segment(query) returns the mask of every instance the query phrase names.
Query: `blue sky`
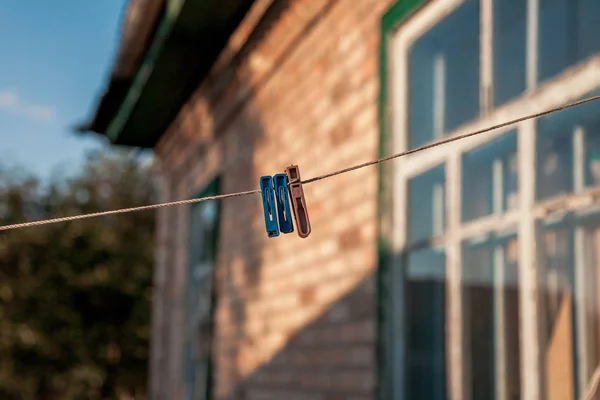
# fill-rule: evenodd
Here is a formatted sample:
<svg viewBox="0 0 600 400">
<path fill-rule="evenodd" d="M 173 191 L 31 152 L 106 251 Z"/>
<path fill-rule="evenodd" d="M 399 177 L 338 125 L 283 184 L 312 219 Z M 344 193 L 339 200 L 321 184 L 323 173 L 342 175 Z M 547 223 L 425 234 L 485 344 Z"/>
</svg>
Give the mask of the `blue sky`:
<svg viewBox="0 0 600 400">
<path fill-rule="evenodd" d="M 73 126 L 87 119 L 91 114 L 106 83 L 118 41 L 119 27 L 126 0 L 0 0 L 0 104 L 0 165 L 21 166 L 33 173 L 46 177 L 58 167 L 67 173 L 78 168 L 87 150 L 103 146 L 103 142 L 93 135 L 83 137 L 73 133 Z"/>
</svg>

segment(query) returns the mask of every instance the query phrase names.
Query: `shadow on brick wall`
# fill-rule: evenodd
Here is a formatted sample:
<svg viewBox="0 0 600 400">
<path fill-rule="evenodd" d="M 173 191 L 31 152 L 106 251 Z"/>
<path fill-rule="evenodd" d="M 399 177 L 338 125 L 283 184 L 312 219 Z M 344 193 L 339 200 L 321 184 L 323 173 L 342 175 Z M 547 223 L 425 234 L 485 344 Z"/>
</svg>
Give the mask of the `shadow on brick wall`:
<svg viewBox="0 0 600 400">
<path fill-rule="evenodd" d="M 212 345 L 214 364 L 213 399 L 244 400 L 364 400 L 373 398 L 375 382 L 375 354 L 376 302 L 374 265 L 369 275 L 329 303 L 307 322 L 283 340 L 283 345 L 267 360 L 249 360 L 245 358 L 261 355 L 261 335 L 266 338 L 277 329 L 267 315 L 254 308 L 263 304 L 265 295 L 260 293 L 263 278 L 263 267 L 269 263 L 266 254 L 271 254 L 264 228 L 260 196 L 244 196 L 221 201 L 221 213 L 216 292 L 215 333 Z M 210 97 L 208 115 L 212 118 L 214 137 L 206 144 L 195 143 L 197 150 L 180 171 L 192 170 L 200 160 L 209 157 L 211 141 L 219 142 L 221 193 L 229 193 L 257 188 L 260 171 L 256 167 L 263 164 L 256 154 L 268 154 L 264 150 L 268 144 L 260 111 L 255 96 L 287 59 L 302 40 L 332 8 L 336 0 L 325 2 L 323 8 L 287 46 L 272 63 L 268 71 L 257 81 L 251 84 L 245 80 L 241 65 L 291 4 L 291 0 L 275 1 L 261 23 L 225 71 L 211 81 L 206 93 Z M 299 293 L 301 304 L 316 304 L 314 287 Z M 339 241 L 348 240 L 339 249 L 356 247 L 352 240 L 342 236 Z M 374 244 L 367 251 L 374 251 Z M 279 252 L 276 257 L 285 256 Z"/>
<path fill-rule="evenodd" d="M 260 303 L 259 289 L 261 284 L 262 266 L 270 261 L 264 258 L 267 242 L 262 215 L 262 208 L 259 196 L 244 196 L 221 202 L 221 231 L 219 241 L 217 280 L 216 330 L 213 345 L 214 366 L 213 397 L 221 399 L 244 399 L 254 395 L 252 391 L 260 390 L 264 383 L 265 372 L 257 371 L 249 379 L 241 366 L 248 351 L 241 350 L 260 346 L 249 325 L 259 323 L 254 316 L 249 315 L 249 304 Z M 211 97 L 209 113 L 214 121 L 213 131 L 221 145 L 221 193 L 229 193 L 257 188 L 258 178 L 256 150 L 265 148 L 265 138 L 259 107 L 255 102 L 255 95 L 273 76 L 310 31 L 314 29 L 323 14 L 319 15 L 302 30 L 273 61 L 268 71 L 257 81 L 251 84 L 245 81 L 242 64 L 269 32 L 272 26 L 292 4 L 290 0 L 275 1 L 265 15 L 259 28 L 252 33 L 238 54 L 231 62 L 226 71 L 211 79 L 208 92 Z M 258 329 L 269 335 L 269 323 L 266 319 Z M 325 13 L 337 1 L 331 0 L 324 9 Z M 316 334 L 327 335 L 326 329 L 322 327 L 323 333 Z M 355 327 L 349 330 L 368 329 Z M 299 332 L 298 337 L 301 343 L 302 336 Z M 296 351 L 297 345 L 291 348 Z M 298 364 L 297 368 L 305 368 Z"/>
<path fill-rule="evenodd" d="M 373 399 L 375 372 L 375 330 L 376 326 L 375 285 L 375 278 L 373 274 L 336 301 L 332 303 L 315 319 L 298 330 L 289 337 L 286 344 L 268 361 L 263 364 L 244 380 L 235 396 L 230 398 L 249 400 L 283 399 L 290 400 L 360 400 Z"/>
</svg>

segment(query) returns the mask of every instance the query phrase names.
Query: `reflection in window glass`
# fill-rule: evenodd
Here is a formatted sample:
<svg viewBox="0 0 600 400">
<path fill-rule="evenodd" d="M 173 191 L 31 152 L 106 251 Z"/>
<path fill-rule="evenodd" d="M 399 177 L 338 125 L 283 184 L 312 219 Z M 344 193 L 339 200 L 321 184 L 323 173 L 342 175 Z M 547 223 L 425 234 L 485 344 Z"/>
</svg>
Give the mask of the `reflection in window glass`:
<svg viewBox="0 0 600 400">
<path fill-rule="evenodd" d="M 192 206 L 191 214 L 190 235 L 190 264 L 194 266 L 202 265 L 205 261 L 214 259 L 215 241 L 214 232 L 217 220 L 218 205 L 216 201 L 206 201 L 208 202 L 199 203 Z"/>
<path fill-rule="evenodd" d="M 494 106 L 499 106 L 523 93 L 526 88 L 526 42 L 527 0 L 494 0 L 493 25 L 493 102 Z"/>
<path fill-rule="evenodd" d="M 517 153 L 516 152 L 509 152 L 503 160 L 502 167 L 503 174 L 502 191 L 502 211 L 511 210 L 519 209 L 518 175 L 518 164 Z M 515 136 L 515 143 L 516 141 L 516 134 Z"/>
<path fill-rule="evenodd" d="M 541 262 L 542 280 L 541 291 L 543 300 L 540 309 L 542 321 L 542 345 L 544 365 L 544 381 L 546 393 L 552 393 L 557 398 L 571 399 L 575 397 L 575 384 L 574 347 L 575 334 L 574 330 L 573 299 L 574 288 L 573 284 L 574 270 L 572 248 L 572 233 L 568 227 L 545 227 L 542 232 L 542 257 Z"/>
<path fill-rule="evenodd" d="M 571 192 L 573 189 L 573 126 L 565 124 L 555 125 L 549 120 L 540 120 L 538 124 L 536 174 L 536 198 L 539 200 L 546 199 L 553 196 Z"/>
<path fill-rule="evenodd" d="M 414 43 L 409 55 L 409 127 L 410 131 L 409 144 L 412 149 L 442 136 L 478 116 L 480 108 L 479 91 L 479 39 L 480 33 L 479 0 L 466 0 L 463 4 Z"/>
<path fill-rule="evenodd" d="M 600 34 L 600 2 L 596 0 L 539 0 L 539 28 L 538 77 L 540 81 L 553 77 L 570 66 L 579 62 L 600 51 L 600 42 L 598 38 Z"/>
<path fill-rule="evenodd" d="M 586 170 L 585 173 L 586 185 L 591 186 L 595 186 L 600 185 L 600 113 L 598 116 L 599 121 L 588 124 L 584 127 L 585 143 L 585 166 Z"/>
<path fill-rule="evenodd" d="M 408 211 L 409 239 L 411 243 L 425 240 L 443 233 L 445 228 L 445 167 L 441 165 L 430 170 L 408 181 Z"/>
<path fill-rule="evenodd" d="M 520 399 L 520 390 L 519 293 L 517 239 L 512 237 L 507 239 L 486 239 L 482 242 L 468 242 L 464 244 L 462 281 L 463 279 L 463 306 L 464 330 L 468 344 L 468 359 L 467 363 L 470 367 L 470 399 L 490 399 L 497 398 Z"/>
<path fill-rule="evenodd" d="M 471 397 L 475 399 L 486 399 L 495 398 L 493 389 L 494 379 L 493 367 L 494 361 L 493 322 L 493 283 L 492 250 L 487 246 L 466 246 L 463 257 L 464 261 L 463 272 L 463 302 L 464 306 L 463 319 L 466 326 L 465 332 L 469 345 L 469 360 L 471 368 Z"/>
<path fill-rule="evenodd" d="M 462 205 L 462 221 L 468 221 L 488 215 L 518 208 L 518 177 L 516 153 L 517 149 L 517 135 L 515 130 L 491 142 L 464 154 L 462 160 L 462 178 L 463 182 Z"/>
<path fill-rule="evenodd" d="M 442 400 L 446 398 L 445 370 L 445 258 L 443 252 L 435 249 L 426 249 L 411 252 L 407 257 L 406 280 L 406 292 L 407 356 L 406 368 L 407 374 L 406 380 L 407 394 L 406 399 L 421 399 Z"/>
<path fill-rule="evenodd" d="M 205 398 L 208 394 L 209 386 L 210 344 L 212 332 L 212 310 L 213 304 L 212 273 L 216 259 L 216 243 L 217 239 L 219 206 L 217 201 L 209 201 L 195 204 L 191 206 L 189 240 L 189 269 L 187 281 L 186 338 L 185 346 L 186 356 L 185 362 L 187 390 L 191 398 Z M 213 195 L 217 193 L 213 187 L 213 190 L 207 191 L 205 195 Z"/>
<path fill-rule="evenodd" d="M 496 300 L 497 308 L 503 311 L 498 311 L 496 320 L 502 322 L 502 326 L 498 328 L 499 338 L 503 337 L 504 359 L 503 364 L 505 379 L 502 383 L 505 387 L 508 399 L 517 400 L 521 398 L 520 337 L 520 308 L 518 250 L 518 238 L 510 238 L 503 242 L 497 251 L 501 258 L 497 261 L 503 268 L 495 280 L 500 283 L 500 289 L 496 292 L 501 299 Z"/>
<path fill-rule="evenodd" d="M 585 389 L 600 360 L 600 228 L 597 214 L 594 218 L 587 218 L 583 220 L 587 225 L 576 225 L 567 218 L 560 222 L 547 223 L 541 227 L 540 238 L 541 255 L 540 259 L 541 295 L 540 311 L 543 359 L 543 381 L 546 393 L 553 393 L 554 398 L 577 399 Z"/>
<path fill-rule="evenodd" d="M 591 102 L 543 117 L 537 121 L 536 187 L 536 199 L 541 200 L 561 194 L 572 192 L 575 187 L 576 179 L 583 184 L 591 185 L 600 182 L 600 166 L 597 160 L 600 154 L 600 143 L 598 136 L 600 125 L 600 102 Z M 577 137 L 577 132 L 582 132 L 584 137 L 579 153 L 573 144 L 578 142 Z M 575 152 L 584 156 L 584 160 L 574 158 Z M 596 91 L 585 95 L 590 96 L 598 95 L 600 92 Z M 578 164 L 574 161 L 584 161 Z M 576 163 L 579 167 L 575 168 Z"/>
</svg>

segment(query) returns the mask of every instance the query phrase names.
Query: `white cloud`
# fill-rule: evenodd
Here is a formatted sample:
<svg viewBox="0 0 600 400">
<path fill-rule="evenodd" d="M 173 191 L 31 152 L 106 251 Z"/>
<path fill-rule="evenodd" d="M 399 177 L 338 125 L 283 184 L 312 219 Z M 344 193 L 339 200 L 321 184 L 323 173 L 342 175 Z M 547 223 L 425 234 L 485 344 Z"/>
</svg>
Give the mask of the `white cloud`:
<svg viewBox="0 0 600 400">
<path fill-rule="evenodd" d="M 0 111 L 4 111 L 23 116 L 31 119 L 45 121 L 52 121 L 55 115 L 55 111 L 53 107 L 49 105 L 37 104 L 28 102 L 21 98 L 15 90 L 0 90 Z"/>
<path fill-rule="evenodd" d="M 18 100 L 16 95 L 14 92 L 10 91 L 0 91 L 0 108 L 3 109 L 7 109 L 13 107 L 17 104 Z"/>
</svg>

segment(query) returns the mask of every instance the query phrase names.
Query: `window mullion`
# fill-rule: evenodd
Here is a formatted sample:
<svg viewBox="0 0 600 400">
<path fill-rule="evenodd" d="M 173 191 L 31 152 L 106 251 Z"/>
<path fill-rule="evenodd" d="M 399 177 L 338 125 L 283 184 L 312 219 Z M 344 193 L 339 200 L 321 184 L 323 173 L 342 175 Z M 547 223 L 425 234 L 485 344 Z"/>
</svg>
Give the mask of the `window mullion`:
<svg viewBox="0 0 600 400">
<path fill-rule="evenodd" d="M 468 369 L 465 365 L 465 354 L 468 354 L 468 347 L 466 342 L 463 338 L 462 292 L 461 275 L 462 260 L 460 235 L 461 213 L 461 154 L 453 153 L 448 157 L 446 178 L 447 234 L 446 280 L 447 284 L 447 320 L 449 336 L 447 342 L 447 370 L 449 374 L 448 388 L 451 400 L 470 400 L 470 393 L 464 389 L 467 378 Z"/>
<path fill-rule="evenodd" d="M 574 243 L 575 247 L 574 256 L 574 291 L 577 295 L 575 304 L 576 310 L 576 344 L 577 344 L 575 361 L 577 364 L 577 385 L 578 393 L 584 392 L 588 379 L 591 375 L 595 366 L 591 364 L 590 344 L 593 340 L 588 322 L 588 315 L 593 315 L 593 310 L 588 310 L 588 299 L 593 297 L 589 291 L 586 269 L 591 264 L 586 261 L 585 228 L 581 226 L 576 226 L 574 234 Z M 585 188 L 585 129 L 579 125 L 574 127 L 572 141 L 573 152 L 572 156 L 573 162 L 573 189 L 575 193 L 581 193 Z"/>
<path fill-rule="evenodd" d="M 501 158 L 496 158 L 492 164 L 492 183 L 493 187 L 492 194 L 492 206 L 493 204 L 492 210 L 493 214 L 498 215 L 502 215 L 504 208 L 503 200 L 504 196 L 504 189 L 503 174 L 504 170 L 503 161 Z"/>
<path fill-rule="evenodd" d="M 593 298 L 592 294 L 588 292 L 585 256 L 586 252 L 585 243 L 585 228 L 581 226 L 576 226 L 574 234 L 574 279 L 575 277 L 574 293 L 576 297 L 574 299 L 576 312 L 575 317 L 576 335 L 577 333 L 576 344 L 577 344 L 575 361 L 577 364 L 577 392 L 582 393 L 585 389 L 588 382 L 588 378 L 592 375 L 595 365 L 591 365 L 590 360 L 593 356 L 590 345 L 593 340 L 590 334 L 590 327 L 588 323 L 588 315 L 594 315 L 594 310 L 588 310 L 587 304 L 590 303 Z"/>
<path fill-rule="evenodd" d="M 433 78 L 434 86 L 434 97 L 433 95 L 434 103 L 434 139 L 436 140 L 441 139 L 444 135 L 445 128 L 444 125 L 445 120 L 446 90 L 446 62 L 444 54 L 440 53 L 434 58 L 434 74 Z"/>
<path fill-rule="evenodd" d="M 575 193 L 580 193 L 585 187 L 585 129 L 581 126 L 576 126 L 573 132 L 573 170 L 573 189 Z"/>
<path fill-rule="evenodd" d="M 539 20 L 539 0 L 528 0 L 527 5 L 527 26 L 526 33 L 527 37 L 526 58 L 526 87 L 528 91 L 534 90 L 536 86 L 538 77 L 538 44 L 539 36 L 538 32 Z"/>
<path fill-rule="evenodd" d="M 506 357 L 507 346 L 506 342 L 505 313 L 505 292 L 507 279 L 505 279 L 505 259 L 502 245 L 496 244 L 493 249 L 494 293 L 494 309 L 495 361 L 495 371 L 496 389 L 495 393 L 498 400 L 508 400 L 507 360 Z"/>
<path fill-rule="evenodd" d="M 433 208 L 432 212 L 433 218 L 433 224 L 432 231 L 434 236 L 439 236 L 443 234 L 445 225 L 443 220 L 444 216 L 444 206 L 445 208 L 444 199 L 444 188 L 442 183 L 439 183 L 434 186 L 433 195 Z"/>
<path fill-rule="evenodd" d="M 519 188 L 521 215 L 519 226 L 519 277 L 521 328 L 521 369 L 522 397 L 527 399 L 536 400 L 541 398 L 540 391 L 540 365 L 541 355 L 537 296 L 538 290 L 538 280 L 536 244 L 536 226 L 534 216 L 535 194 L 535 122 L 530 120 L 520 124 L 518 136 Z"/>
</svg>

